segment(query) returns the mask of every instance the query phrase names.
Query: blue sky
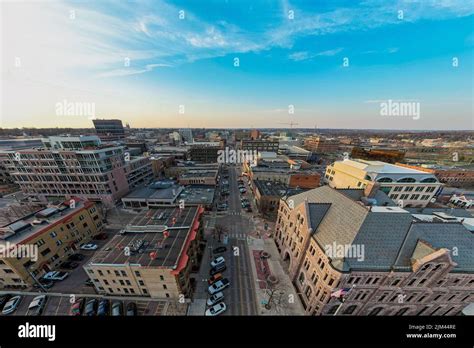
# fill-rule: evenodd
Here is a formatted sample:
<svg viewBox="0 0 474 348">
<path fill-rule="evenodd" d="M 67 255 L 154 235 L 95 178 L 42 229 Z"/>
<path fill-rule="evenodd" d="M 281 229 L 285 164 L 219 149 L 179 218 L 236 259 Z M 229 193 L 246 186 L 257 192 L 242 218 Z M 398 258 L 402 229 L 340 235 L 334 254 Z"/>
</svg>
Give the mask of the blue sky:
<svg viewBox="0 0 474 348">
<path fill-rule="evenodd" d="M 94 103 L 97 118 L 118 117 L 136 127 L 285 127 L 284 122 L 297 122 L 299 127 L 416 129 L 473 129 L 473 89 L 474 1 L 437 0 L 359 1 L 187 1 L 63 1 L 15 3 L 2 3 L 3 38 L 2 43 L 2 127 L 43 126 L 89 127 L 92 123 L 85 115 L 65 116 L 55 114 L 55 104 L 61 101 Z M 388 100 L 420 102 L 421 118 L 381 116 L 379 103 Z M 21 59 L 21 67 L 14 66 L 16 56 Z M 185 106 L 184 114 L 177 113 L 181 104 Z M 294 114 L 288 114 L 289 105 L 294 106 Z M 453 67 L 453 59 L 457 60 L 459 66 Z M 239 67 L 233 66 L 238 57 Z"/>
</svg>

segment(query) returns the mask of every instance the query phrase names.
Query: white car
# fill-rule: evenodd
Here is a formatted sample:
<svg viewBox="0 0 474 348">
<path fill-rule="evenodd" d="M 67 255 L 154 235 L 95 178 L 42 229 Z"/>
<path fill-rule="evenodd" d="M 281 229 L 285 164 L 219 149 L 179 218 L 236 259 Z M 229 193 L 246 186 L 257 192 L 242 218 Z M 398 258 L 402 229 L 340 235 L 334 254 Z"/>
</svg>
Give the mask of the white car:
<svg viewBox="0 0 474 348">
<path fill-rule="evenodd" d="M 41 315 L 42 312 L 46 303 L 46 296 L 44 295 L 40 295 L 35 297 L 29 305 L 27 315 L 34 315 L 36 316 Z"/>
<path fill-rule="evenodd" d="M 99 247 L 95 244 L 91 243 L 87 244 L 85 244 L 80 247 L 81 250 L 95 250 Z"/>
<path fill-rule="evenodd" d="M 218 303 L 222 301 L 224 299 L 224 295 L 222 292 L 218 292 L 211 296 L 207 301 L 207 305 L 209 306 L 213 306 Z"/>
<path fill-rule="evenodd" d="M 22 299 L 22 296 L 17 295 L 17 296 L 12 297 L 5 305 L 2 311 L 2 315 L 3 313 L 4 315 L 13 313 L 18 307 Z"/>
<path fill-rule="evenodd" d="M 226 306 L 223 302 L 219 303 L 206 310 L 205 315 L 208 316 L 216 316 L 222 313 L 226 310 Z"/>
<path fill-rule="evenodd" d="M 221 264 L 225 263 L 225 261 L 224 257 L 221 256 L 216 258 L 211 262 L 211 267 L 213 268 Z"/>
<path fill-rule="evenodd" d="M 216 282 L 209 286 L 208 290 L 209 294 L 213 295 L 218 292 L 220 292 L 229 286 L 230 284 L 229 280 L 226 278 L 224 278 Z"/>
<path fill-rule="evenodd" d="M 47 273 L 41 278 L 44 280 L 62 281 L 63 280 L 68 277 L 69 273 L 65 272 L 56 271 L 52 271 Z"/>
</svg>

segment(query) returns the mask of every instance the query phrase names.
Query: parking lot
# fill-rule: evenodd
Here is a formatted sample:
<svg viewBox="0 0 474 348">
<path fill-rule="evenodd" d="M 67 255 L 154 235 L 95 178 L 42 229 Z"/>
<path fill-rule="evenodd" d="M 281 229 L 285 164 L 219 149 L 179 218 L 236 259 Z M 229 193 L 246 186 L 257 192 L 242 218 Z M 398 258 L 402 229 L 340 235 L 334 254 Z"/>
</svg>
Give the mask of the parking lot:
<svg viewBox="0 0 474 348">
<path fill-rule="evenodd" d="M 130 299 L 128 298 L 108 297 L 88 295 L 84 295 L 85 298 L 95 298 L 99 299 L 106 298 L 111 301 L 122 301 L 125 309 L 129 302 L 134 302 L 137 307 L 137 316 L 150 316 L 173 315 L 179 314 L 184 315 L 186 312 L 185 306 L 177 312 L 170 306 L 168 301 L 160 300 L 137 298 Z M 59 294 L 53 293 L 55 294 L 47 294 L 47 299 L 45 307 L 42 313 L 43 316 L 68 316 L 71 305 L 71 297 L 66 295 Z M 19 306 L 11 315 L 20 316 L 28 315 L 28 307 L 35 296 L 45 294 L 43 293 L 21 293 L 23 297 Z M 9 292 L 2 291 L 0 295 L 4 294 Z M 76 300 L 82 296 L 76 296 Z"/>
</svg>

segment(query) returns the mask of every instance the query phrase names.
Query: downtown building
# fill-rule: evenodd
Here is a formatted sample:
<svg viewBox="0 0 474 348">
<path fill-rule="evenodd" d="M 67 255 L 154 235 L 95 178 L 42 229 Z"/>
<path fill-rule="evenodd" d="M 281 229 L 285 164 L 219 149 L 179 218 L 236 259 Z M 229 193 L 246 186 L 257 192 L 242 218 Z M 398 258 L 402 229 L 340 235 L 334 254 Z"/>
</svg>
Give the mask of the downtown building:
<svg viewBox="0 0 474 348">
<path fill-rule="evenodd" d="M 308 315 L 456 315 L 465 307 L 474 301 L 474 235 L 465 226 L 472 226 L 472 221 L 465 225 L 466 218 L 453 218 L 444 213 L 431 212 L 422 214 L 413 214 L 395 205 L 382 191 L 354 189 L 335 189 L 324 186 L 281 200 L 274 238 L 291 279 Z M 347 292 L 343 302 L 331 295 L 342 289 Z"/>
<path fill-rule="evenodd" d="M 115 119 L 94 119 L 93 122 L 96 132 L 100 139 L 105 142 L 112 141 L 118 141 L 126 138 L 124 127 L 121 120 Z"/>
<path fill-rule="evenodd" d="M 202 235 L 202 229 L 200 223 L 201 216 L 204 210 L 201 206 L 187 206 L 182 209 L 175 207 L 152 209 L 141 212 L 121 231 L 110 240 L 101 251 L 97 252 L 88 264 L 84 268 L 99 294 L 130 296 L 139 296 L 168 299 L 191 298 L 196 282 L 190 277 L 191 273 L 198 271 L 203 250 L 203 246 L 200 242 Z"/>
<path fill-rule="evenodd" d="M 124 151 L 124 146 L 103 145 L 97 136 L 79 136 L 77 137 L 50 137 L 43 140 L 44 147 L 38 148 L 4 152 L 3 162 L 14 182 L 19 185 L 24 193 L 36 197 L 44 202 L 61 199 L 68 199 L 74 196 L 93 201 L 102 202 L 106 207 L 111 207 L 132 188 L 152 180 L 153 174 L 150 159 L 145 157 L 134 157 Z"/>
<path fill-rule="evenodd" d="M 376 186 L 398 204 L 403 207 L 426 207 L 434 197 L 435 199 L 443 185 L 438 180 L 434 174 L 404 166 L 390 164 L 383 162 L 351 159 L 351 160 L 336 161 L 332 164 L 327 166 L 325 176 L 325 181 L 330 187 L 340 189 L 364 189 L 370 186 Z"/>
<path fill-rule="evenodd" d="M 99 210 L 93 202 L 73 198 L 57 205 L 52 205 L 26 215 L 15 221 L 0 227 L 0 282 L 0 288 L 25 288 L 32 285 L 44 274 L 55 269 L 79 248 L 81 244 L 90 242 L 94 236 L 101 233 L 103 226 L 102 217 Z M 16 255 L 11 253 L 15 250 L 19 250 Z"/>
</svg>

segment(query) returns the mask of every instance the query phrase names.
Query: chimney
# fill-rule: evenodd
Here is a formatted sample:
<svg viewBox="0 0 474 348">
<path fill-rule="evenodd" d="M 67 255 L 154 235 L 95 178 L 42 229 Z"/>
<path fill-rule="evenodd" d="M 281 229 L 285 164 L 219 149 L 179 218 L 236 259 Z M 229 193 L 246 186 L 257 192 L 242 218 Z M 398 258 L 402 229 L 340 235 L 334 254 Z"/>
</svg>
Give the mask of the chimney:
<svg viewBox="0 0 474 348">
<path fill-rule="evenodd" d="M 378 183 L 374 182 L 369 182 L 367 186 L 365 187 L 364 192 L 364 196 L 368 198 L 373 198 L 378 190 L 379 190 L 380 186 Z"/>
</svg>

